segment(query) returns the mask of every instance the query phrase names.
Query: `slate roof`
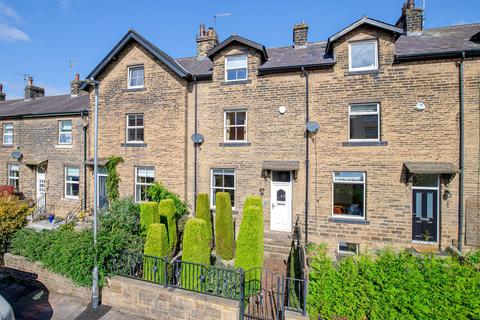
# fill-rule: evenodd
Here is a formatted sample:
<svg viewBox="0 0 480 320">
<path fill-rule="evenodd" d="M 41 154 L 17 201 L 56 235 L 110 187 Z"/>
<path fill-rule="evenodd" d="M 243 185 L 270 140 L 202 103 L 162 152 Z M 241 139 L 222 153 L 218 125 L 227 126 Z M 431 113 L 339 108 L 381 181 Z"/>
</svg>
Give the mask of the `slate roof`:
<svg viewBox="0 0 480 320">
<path fill-rule="evenodd" d="M 79 114 L 83 111 L 88 111 L 89 101 L 89 95 L 81 95 L 77 97 L 71 97 L 69 93 L 66 95 L 50 96 L 38 98 L 28 101 L 23 100 L 25 99 L 12 100 L 8 100 L 0 102 L 0 119 L 17 118 L 28 117 L 49 116 L 65 114 Z"/>
<path fill-rule="evenodd" d="M 399 60 L 410 58 L 419 58 L 427 56 L 444 55 L 444 56 L 453 55 L 457 55 L 464 50 L 468 54 L 480 54 L 480 41 L 475 40 L 480 32 L 480 23 L 472 24 L 460 25 L 424 30 L 422 34 L 415 35 L 403 35 L 395 42 L 395 51 L 396 55 Z"/>
</svg>

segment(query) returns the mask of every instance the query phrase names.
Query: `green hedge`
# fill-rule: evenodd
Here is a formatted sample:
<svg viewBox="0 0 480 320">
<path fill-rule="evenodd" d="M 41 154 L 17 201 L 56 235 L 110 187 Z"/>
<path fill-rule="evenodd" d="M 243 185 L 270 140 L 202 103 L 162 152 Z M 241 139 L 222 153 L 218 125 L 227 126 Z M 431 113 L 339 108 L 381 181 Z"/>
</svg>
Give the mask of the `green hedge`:
<svg viewBox="0 0 480 320">
<path fill-rule="evenodd" d="M 182 265 L 182 286 L 187 289 L 198 291 L 202 291 L 201 287 L 203 284 L 200 280 L 200 276 L 206 276 L 209 268 L 204 266 L 210 266 L 210 249 L 207 226 L 206 222 L 203 219 L 193 218 L 187 221 L 183 238 L 183 245 L 182 262 L 191 262 Z"/>
<path fill-rule="evenodd" d="M 140 223 L 143 229 L 143 233 L 145 236 L 148 232 L 148 229 L 151 224 L 160 222 L 160 217 L 158 207 L 159 204 L 156 202 L 148 202 L 140 204 Z"/>
<path fill-rule="evenodd" d="M 143 272 L 143 279 L 154 282 L 163 283 L 165 279 L 165 266 L 163 257 L 166 257 L 170 251 L 168 237 L 166 228 L 164 224 L 156 223 L 152 223 L 149 228 L 143 254 L 149 257 L 144 257 Z M 156 259 L 153 257 L 158 257 L 161 259 Z M 156 266 L 157 271 L 153 270 Z"/>
<path fill-rule="evenodd" d="M 216 195 L 216 203 L 215 226 L 215 240 L 216 254 L 220 256 L 225 260 L 229 260 L 233 259 L 234 255 L 234 227 L 233 223 L 231 203 L 230 198 L 230 194 L 226 192 L 217 192 Z"/>
<path fill-rule="evenodd" d="M 195 214 L 196 218 L 202 219 L 206 222 L 209 233 L 209 238 L 210 243 L 213 239 L 212 238 L 212 223 L 210 211 L 210 207 L 209 198 L 208 194 L 204 193 L 200 193 L 197 197 L 196 212 Z"/>
<path fill-rule="evenodd" d="M 166 200 L 161 200 L 158 206 L 158 210 L 160 217 L 160 222 L 166 226 L 167 230 L 168 238 L 169 240 L 170 252 L 173 253 L 176 247 L 177 241 L 177 232 L 175 216 L 176 213 L 175 210 L 174 200 L 170 199 L 164 199 Z"/>
<path fill-rule="evenodd" d="M 248 196 L 245 201 L 244 206 L 244 208 L 252 206 L 256 206 L 263 209 L 263 202 L 261 197 L 259 196 Z"/>
<path fill-rule="evenodd" d="M 174 193 L 169 190 L 161 183 L 156 182 L 147 189 L 147 194 L 148 198 L 152 201 L 159 202 L 166 199 L 171 199 L 174 201 L 176 216 L 177 219 L 180 219 L 183 215 L 188 214 L 188 206 L 185 202 L 180 199 L 178 195 Z"/>
<path fill-rule="evenodd" d="M 461 261 L 454 257 L 442 258 L 430 255 L 417 257 L 407 252 L 397 253 L 390 251 L 384 251 L 375 256 L 362 256 L 341 260 L 336 267 L 329 257 L 325 246 L 312 248 L 309 255 L 310 267 L 307 303 L 307 310 L 311 317 L 327 319 L 480 319 L 480 272 L 470 263 Z"/>
</svg>

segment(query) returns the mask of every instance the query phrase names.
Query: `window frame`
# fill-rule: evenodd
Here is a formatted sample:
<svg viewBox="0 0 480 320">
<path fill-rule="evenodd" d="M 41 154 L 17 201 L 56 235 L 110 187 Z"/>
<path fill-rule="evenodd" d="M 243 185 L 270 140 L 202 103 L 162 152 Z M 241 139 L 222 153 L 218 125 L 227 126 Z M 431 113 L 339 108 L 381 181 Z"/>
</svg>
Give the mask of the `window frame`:
<svg viewBox="0 0 480 320">
<path fill-rule="evenodd" d="M 7 122 L 9 123 L 4 123 L 2 126 L 3 131 L 2 140 L 2 145 L 5 146 L 13 146 L 14 144 L 14 126 L 13 122 Z M 12 141 L 11 143 L 7 143 L 6 144 L 5 139 L 7 136 L 11 136 L 12 137 Z M 7 135 L 6 128 L 8 126 L 11 125 L 11 133 L 8 133 Z"/>
<path fill-rule="evenodd" d="M 128 113 L 130 114 L 126 114 L 126 135 L 125 139 L 126 143 L 133 144 L 141 144 L 145 143 L 145 117 L 144 113 Z M 143 131 L 143 140 L 129 140 L 129 129 L 135 129 L 133 130 L 142 129 Z M 129 126 L 129 117 L 132 116 L 138 116 L 141 115 L 143 119 L 143 125 L 141 126 Z"/>
<path fill-rule="evenodd" d="M 12 163 L 8 163 L 7 166 L 7 185 L 13 186 L 15 189 L 15 190 L 19 191 L 20 183 L 20 164 Z M 11 169 L 12 166 L 18 166 L 18 170 L 15 171 L 18 172 L 18 176 L 12 176 L 11 173 L 12 170 Z M 12 184 L 11 185 L 11 180 L 16 180 L 16 185 Z"/>
<path fill-rule="evenodd" d="M 76 200 L 80 198 L 80 167 L 74 166 L 65 166 L 64 169 L 64 197 L 67 199 L 74 199 Z M 78 169 L 79 174 L 78 177 L 79 180 L 77 181 L 69 181 L 67 180 L 68 174 L 68 169 L 71 168 Z M 67 194 L 67 185 L 69 184 L 77 184 L 79 187 L 79 194 L 78 196 L 70 195 Z"/>
<path fill-rule="evenodd" d="M 234 192 L 234 201 L 236 197 L 236 169 L 232 168 L 212 168 L 210 171 L 210 176 L 211 180 L 210 185 L 210 206 L 211 210 L 216 210 L 216 205 L 214 205 L 214 195 L 217 193 L 213 191 L 215 190 L 213 189 L 233 190 Z M 233 171 L 233 175 L 232 173 L 234 179 L 233 188 L 231 187 L 214 187 L 214 171 L 217 171 L 215 170 L 220 170 L 224 171 L 224 176 L 226 170 Z M 232 207 L 232 210 L 235 210 L 235 201 Z"/>
<path fill-rule="evenodd" d="M 356 243 L 344 241 L 339 241 L 338 244 L 337 249 L 337 253 L 340 255 L 358 255 L 360 251 L 359 248 L 359 243 Z M 356 251 L 353 251 L 341 250 L 341 246 L 347 246 L 348 248 L 349 244 L 350 246 L 354 246 L 355 250 Z"/>
<path fill-rule="evenodd" d="M 58 139 L 57 141 L 58 145 L 67 146 L 73 145 L 73 122 L 71 119 L 68 119 L 64 120 L 59 120 L 58 123 Z M 63 134 L 67 134 L 69 133 L 70 135 L 70 143 L 62 143 L 61 140 L 61 135 Z M 69 131 L 62 131 L 62 123 L 65 122 L 70 122 L 71 124 L 71 130 Z"/>
<path fill-rule="evenodd" d="M 367 175 L 365 171 L 332 171 L 332 198 L 331 217 L 334 218 L 349 220 L 355 219 L 356 220 L 366 220 L 367 213 L 366 212 L 366 199 L 367 187 L 366 189 L 367 183 Z M 335 202 L 335 184 L 363 184 L 363 206 L 362 211 L 363 215 L 359 216 L 340 214 L 334 214 Z M 362 173 L 363 177 L 363 181 L 335 181 L 335 173 L 347 173 L 345 172 L 352 173 Z"/>
<path fill-rule="evenodd" d="M 235 82 L 244 81 L 248 80 L 248 54 L 237 54 L 233 55 L 229 55 L 225 57 L 225 82 Z M 234 57 L 245 57 L 245 61 L 246 65 L 245 70 L 245 78 L 243 79 L 235 79 L 229 80 L 228 77 L 228 71 L 231 70 L 235 70 L 244 69 L 242 68 L 228 68 L 228 59 Z"/>
<path fill-rule="evenodd" d="M 248 111 L 245 109 L 233 109 L 229 110 L 224 110 L 224 122 L 223 120 L 224 126 L 224 143 L 244 143 L 248 142 Z M 228 125 L 227 127 L 227 113 L 235 113 L 235 122 L 237 118 L 236 112 L 245 112 L 245 124 L 243 125 Z M 244 138 L 246 139 L 240 140 L 231 140 L 227 139 L 227 128 L 236 128 L 239 127 L 244 127 Z"/>
<path fill-rule="evenodd" d="M 349 104 L 348 109 L 348 141 L 353 142 L 376 142 L 381 141 L 381 120 L 380 107 L 380 103 L 376 102 L 369 103 L 367 102 L 365 103 L 353 103 Z M 351 122 L 351 116 L 354 115 L 377 115 L 377 138 L 373 139 L 351 139 L 351 131 L 352 127 Z M 362 106 L 365 105 L 376 105 L 377 107 L 377 111 L 375 112 L 353 112 L 352 114 L 352 106 Z"/>
<path fill-rule="evenodd" d="M 143 64 L 138 64 L 140 65 L 136 65 L 128 66 L 127 71 L 127 89 L 141 89 L 145 87 L 145 68 Z M 143 69 L 143 85 L 139 85 L 133 86 L 131 84 L 131 70 L 133 70 L 134 69 Z"/>
<path fill-rule="evenodd" d="M 134 199 L 136 203 L 143 203 L 148 201 L 148 199 L 144 200 L 140 199 L 141 200 L 137 200 L 137 186 L 151 186 L 155 181 L 155 167 L 153 166 L 144 166 L 140 165 L 134 167 L 134 174 L 135 178 L 134 183 Z M 139 169 L 153 170 L 153 182 L 151 183 L 138 182 L 138 173 Z"/>
<path fill-rule="evenodd" d="M 375 71 L 379 69 L 378 39 L 370 39 L 366 40 L 352 41 L 348 43 L 349 67 L 349 72 Z M 373 43 L 374 45 L 375 62 L 374 66 L 362 67 L 357 67 L 355 69 L 352 65 L 352 45 L 362 44 L 366 44 L 367 43 Z"/>
</svg>

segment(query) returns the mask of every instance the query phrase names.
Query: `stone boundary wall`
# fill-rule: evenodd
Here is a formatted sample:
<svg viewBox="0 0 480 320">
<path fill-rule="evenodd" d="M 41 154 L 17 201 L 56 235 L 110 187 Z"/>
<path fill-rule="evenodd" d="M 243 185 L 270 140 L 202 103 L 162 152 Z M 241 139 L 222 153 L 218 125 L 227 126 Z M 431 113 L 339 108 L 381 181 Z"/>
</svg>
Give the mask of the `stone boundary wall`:
<svg viewBox="0 0 480 320">
<path fill-rule="evenodd" d="M 76 297 L 85 301 L 90 301 L 91 297 L 91 292 L 89 288 L 79 287 L 70 280 L 61 275 L 52 272 L 43 267 L 41 263 L 37 262 L 30 262 L 24 257 L 10 254 L 9 252 L 4 255 L 4 270 L 15 278 L 28 281 L 36 281 L 40 282 L 50 291 L 71 296 Z"/>
</svg>

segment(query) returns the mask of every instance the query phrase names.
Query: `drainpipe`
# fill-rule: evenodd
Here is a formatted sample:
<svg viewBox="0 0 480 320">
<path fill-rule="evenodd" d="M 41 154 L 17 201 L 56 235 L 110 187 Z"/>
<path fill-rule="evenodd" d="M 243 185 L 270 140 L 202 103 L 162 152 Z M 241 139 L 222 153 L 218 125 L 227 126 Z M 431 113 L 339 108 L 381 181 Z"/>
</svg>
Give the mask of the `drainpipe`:
<svg viewBox="0 0 480 320">
<path fill-rule="evenodd" d="M 305 154 L 305 244 L 309 243 L 308 242 L 308 221 L 309 199 L 309 141 L 308 132 L 305 132 L 306 153 Z M 305 95 L 306 102 L 305 106 L 306 110 L 305 114 L 306 118 L 305 123 L 306 125 L 309 121 L 309 75 L 303 66 L 302 68 L 302 72 L 305 79 L 306 88 Z"/>
<path fill-rule="evenodd" d="M 84 176 L 83 193 L 82 210 L 85 211 L 87 206 L 87 163 L 86 165 L 87 157 L 87 128 L 84 124 L 83 129 L 83 148 Z M 82 111 L 81 114 L 81 118 L 84 119 L 85 115 L 84 111 Z"/>
<path fill-rule="evenodd" d="M 463 241 L 464 233 L 463 235 L 464 205 L 464 66 L 465 52 L 462 52 L 461 56 L 461 60 L 459 66 L 459 85 L 460 107 L 460 142 L 459 146 L 460 150 L 459 163 L 460 167 L 459 182 L 459 214 L 458 237 L 458 250 L 462 253 L 463 245 Z"/>
<path fill-rule="evenodd" d="M 198 154 L 197 150 L 198 146 L 195 142 L 194 145 L 194 213 L 196 213 L 197 201 L 197 160 Z M 194 132 L 196 135 L 198 130 L 197 119 L 198 114 L 197 101 L 198 103 L 197 94 L 197 81 L 196 77 L 193 77 L 194 85 Z"/>
</svg>

